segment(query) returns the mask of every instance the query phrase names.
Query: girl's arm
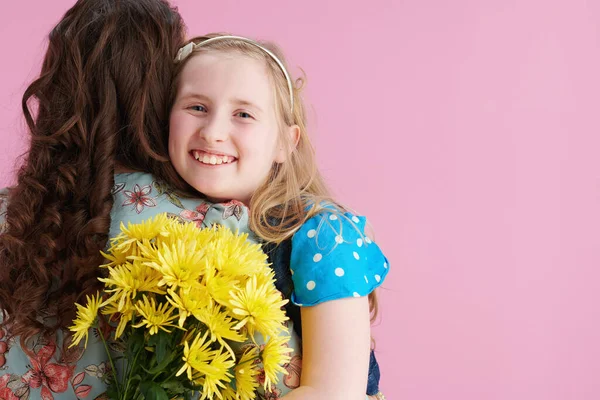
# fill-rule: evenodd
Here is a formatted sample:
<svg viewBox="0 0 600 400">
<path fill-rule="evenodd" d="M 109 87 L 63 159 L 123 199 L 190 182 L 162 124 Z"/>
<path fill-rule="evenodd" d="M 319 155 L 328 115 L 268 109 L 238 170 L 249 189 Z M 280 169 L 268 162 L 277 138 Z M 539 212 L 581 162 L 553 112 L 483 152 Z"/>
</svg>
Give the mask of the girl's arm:
<svg viewBox="0 0 600 400">
<path fill-rule="evenodd" d="M 365 389 L 367 382 L 371 339 L 370 332 L 370 321 L 368 297 L 360 297 L 329 301 L 310 307 L 302 307 L 301 312 L 302 324 L 303 352 L 301 386 L 283 397 L 287 400 L 315 400 L 319 399 L 336 400 L 365 400 Z"/>
</svg>

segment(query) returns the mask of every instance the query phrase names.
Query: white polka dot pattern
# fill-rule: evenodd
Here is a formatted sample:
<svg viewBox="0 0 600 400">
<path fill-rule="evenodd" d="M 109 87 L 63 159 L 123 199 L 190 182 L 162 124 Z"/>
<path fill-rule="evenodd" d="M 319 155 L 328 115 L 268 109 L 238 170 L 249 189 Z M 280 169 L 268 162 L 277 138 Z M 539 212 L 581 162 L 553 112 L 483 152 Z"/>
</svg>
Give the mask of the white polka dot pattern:
<svg viewBox="0 0 600 400">
<path fill-rule="evenodd" d="M 366 218 L 346 213 L 342 215 L 337 211 L 320 213 L 307 220 L 292 238 L 292 251 L 290 268 L 294 271 L 292 278 L 294 285 L 292 300 L 295 304 L 307 306 L 315 305 L 322 302 L 341 298 L 366 296 L 383 282 L 389 270 L 388 262 L 378 246 L 364 234 Z"/>
</svg>

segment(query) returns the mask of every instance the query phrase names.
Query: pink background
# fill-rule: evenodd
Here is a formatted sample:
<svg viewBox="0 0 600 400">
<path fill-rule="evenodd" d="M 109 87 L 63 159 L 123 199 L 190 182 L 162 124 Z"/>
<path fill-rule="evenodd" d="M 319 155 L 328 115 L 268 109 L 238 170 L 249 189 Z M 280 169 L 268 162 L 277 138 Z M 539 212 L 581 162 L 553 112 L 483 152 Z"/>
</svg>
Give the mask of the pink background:
<svg viewBox="0 0 600 400">
<path fill-rule="evenodd" d="M 369 216 L 378 240 L 394 267 L 381 292 L 382 318 L 374 329 L 383 375 L 382 386 L 389 399 L 492 399 L 600 399 L 600 255 L 599 251 L 600 225 L 600 139 L 600 3 L 592 0 L 526 0 L 468 1 L 420 0 L 322 1 L 176 1 L 193 34 L 219 30 L 277 40 L 286 50 L 296 73 L 301 66 L 308 75 L 307 101 L 311 109 L 312 130 L 321 166 L 339 199 Z M 21 93 L 37 72 L 46 34 L 73 0 L 4 1 L 0 38 L 1 69 L 0 82 L 0 185 L 11 183 L 14 162 L 23 147 L 23 124 L 19 111 Z"/>
</svg>

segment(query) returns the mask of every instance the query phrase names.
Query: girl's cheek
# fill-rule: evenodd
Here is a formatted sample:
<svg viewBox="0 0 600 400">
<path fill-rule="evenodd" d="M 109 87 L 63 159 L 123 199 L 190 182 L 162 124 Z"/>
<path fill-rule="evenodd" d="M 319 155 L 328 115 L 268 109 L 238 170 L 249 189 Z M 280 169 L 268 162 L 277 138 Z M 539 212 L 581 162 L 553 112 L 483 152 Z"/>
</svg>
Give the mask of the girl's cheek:
<svg viewBox="0 0 600 400">
<path fill-rule="evenodd" d="M 171 113 L 170 124 L 170 135 L 174 135 L 179 136 L 185 132 L 187 123 L 185 113 L 177 112 Z"/>
</svg>

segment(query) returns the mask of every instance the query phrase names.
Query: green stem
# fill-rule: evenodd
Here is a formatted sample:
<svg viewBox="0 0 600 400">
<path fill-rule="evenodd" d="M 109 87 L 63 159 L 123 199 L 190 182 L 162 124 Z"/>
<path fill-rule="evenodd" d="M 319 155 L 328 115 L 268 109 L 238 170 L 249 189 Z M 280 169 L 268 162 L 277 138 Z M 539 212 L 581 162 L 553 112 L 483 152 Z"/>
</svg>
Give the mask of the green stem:
<svg viewBox="0 0 600 400">
<path fill-rule="evenodd" d="M 135 365 L 137 362 L 139 356 L 144 348 L 142 345 L 141 347 L 138 351 L 135 356 L 129 372 L 129 375 L 127 379 L 127 383 L 125 389 L 124 396 L 122 400 L 127 400 L 127 396 L 129 389 L 129 388 L 131 381 L 131 376 L 132 376 L 135 369 Z"/>
<path fill-rule="evenodd" d="M 173 371 L 170 376 L 166 377 L 168 378 L 163 382 L 167 382 L 174 377 L 178 370 L 176 369 L 178 368 L 173 368 Z"/>
<path fill-rule="evenodd" d="M 97 329 L 105 348 L 111 367 L 114 380 L 117 391 L 118 396 L 120 397 L 120 386 L 118 380 L 115 366 L 111 355 L 108 346 L 101 329 L 98 326 Z"/>
</svg>

